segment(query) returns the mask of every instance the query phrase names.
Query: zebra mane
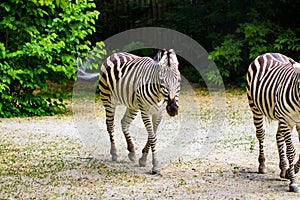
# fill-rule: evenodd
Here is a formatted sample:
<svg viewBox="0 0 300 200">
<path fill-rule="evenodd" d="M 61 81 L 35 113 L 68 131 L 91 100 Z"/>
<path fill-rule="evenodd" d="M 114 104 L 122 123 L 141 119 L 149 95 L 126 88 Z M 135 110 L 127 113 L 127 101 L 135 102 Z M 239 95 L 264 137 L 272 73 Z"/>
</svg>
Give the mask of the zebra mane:
<svg viewBox="0 0 300 200">
<path fill-rule="evenodd" d="M 170 56 L 171 52 L 167 52 L 167 53 L 168 66 L 170 66 Z"/>
<path fill-rule="evenodd" d="M 165 49 L 160 49 L 157 53 L 154 58 L 155 61 L 159 62 L 163 56 L 164 52 L 168 50 Z"/>
<path fill-rule="evenodd" d="M 280 55 L 282 54 L 276 53 L 271 53 L 272 56 L 278 60 L 282 62 L 285 62 Z"/>
<path fill-rule="evenodd" d="M 289 59 L 290 62 L 295 70 L 296 73 L 300 74 L 300 63 L 296 62 L 292 59 Z"/>
<path fill-rule="evenodd" d="M 296 73 L 300 74 L 300 63 L 299 63 L 295 61 L 291 58 L 280 53 L 268 53 L 264 55 L 271 55 L 276 61 L 281 63 L 285 65 L 288 65 L 293 67 Z"/>
</svg>

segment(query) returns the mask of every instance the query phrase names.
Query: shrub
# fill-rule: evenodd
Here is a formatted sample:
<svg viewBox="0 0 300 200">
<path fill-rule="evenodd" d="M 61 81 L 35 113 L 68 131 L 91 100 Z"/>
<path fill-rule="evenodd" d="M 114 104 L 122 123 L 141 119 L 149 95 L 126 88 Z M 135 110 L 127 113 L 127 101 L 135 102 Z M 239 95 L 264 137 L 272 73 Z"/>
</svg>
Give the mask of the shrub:
<svg viewBox="0 0 300 200">
<path fill-rule="evenodd" d="M 73 67 L 75 51 L 75 46 L 82 51 L 89 51 L 92 42 L 85 40 L 86 36 L 95 32 L 94 24 L 100 12 L 93 10 L 96 6 L 93 2 L 84 0 L 68 1 L 34 0 L 23 1 L 19 0 L 12 0 L 0 3 L 1 10 L 0 15 L 0 35 L 0 77 L 0 117 L 36 116 L 52 115 L 65 106 L 62 100 L 57 94 L 50 94 L 46 95 L 42 92 L 48 88 L 48 82 L 52 82 L 65 84 L 67 80 L 73 77 L 75 71 Z"/>
</svg>

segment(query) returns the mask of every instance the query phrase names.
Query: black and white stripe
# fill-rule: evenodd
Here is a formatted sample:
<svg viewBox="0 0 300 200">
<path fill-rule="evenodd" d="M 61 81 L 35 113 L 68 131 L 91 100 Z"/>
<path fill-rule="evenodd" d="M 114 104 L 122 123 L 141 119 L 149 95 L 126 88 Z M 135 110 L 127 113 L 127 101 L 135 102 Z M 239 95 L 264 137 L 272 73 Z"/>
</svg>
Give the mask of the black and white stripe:
<svg viewBox="0 0 300 200">
<path fill-rule="evenodd" d="M 265 131 L 263 127 L 263 120 L 264 116 L 278 121 L 278 130 L 276 136 L 277 144 L 280 160 L 279 166 L 281 170 L 280 176 L 285 177 L 290 179 L 290 191 L 297 192 L 298 190 L 297 186 L 295 183 L 295 172 L 298 172 L 300 164 L 300 160 L 298 160 L 294 170 L 294 160 L 296 152 L 292 142 L 291 133 L 292 128 L 296 125 L 296 129 L 300 134 L 300 117 L 299 84 L 300 64 L 288 57 L 278 53 L 266 53 L 256 58 L 249 66 L 247 77 L 247 92 L 248 100 L 253 116 L 254 124 L 256 128 L 256 135 L 259 141 L 259 173 L 266 173 L 264 149 L 264 141 Z M 288 163 L 285 161 L 287 156 Z"/>
<path fill-rule="evenodd" d="M 113 134 L 114 134 L 114 121 L 115 109 L 118 103 L 125 105 L 127 109 L 121 122 L 122 130 L 125 136 L 129 153 L 128 157 L 131 161 L 135 161 L 135 149 L 129 131 L 129 124 L 133 121 L 139 110 L 148 133 L 148 139 L 145 146 L 142 151 L 143 154 L 139 161 L 140 166 L 145 166 L 150 147 L 152 151 L 152 162 L 153 166 L 152 173 L 159 173 L 158 162 L 156 156 L 156 132 L 161 120 L 164 106 L 170 116 L 174 116 L 178 114 L 178 100 L 180 89 L 180 83 L 181 79 L 178 67 L 178 61 L 174 50 L 166 50 L 164 49 L 159 51 L 154 60 L 148 57 L 140 57 L 132 54 L 121 52 L 113 54 L 106 59 L 101 66 L 100 70 L 99 85 L 101 99 L 105 108 L 106 114 L 106 120 L 107 130 L 110 136 L 112 160 L 116 161 L 118 157 Z"/>
</svg>

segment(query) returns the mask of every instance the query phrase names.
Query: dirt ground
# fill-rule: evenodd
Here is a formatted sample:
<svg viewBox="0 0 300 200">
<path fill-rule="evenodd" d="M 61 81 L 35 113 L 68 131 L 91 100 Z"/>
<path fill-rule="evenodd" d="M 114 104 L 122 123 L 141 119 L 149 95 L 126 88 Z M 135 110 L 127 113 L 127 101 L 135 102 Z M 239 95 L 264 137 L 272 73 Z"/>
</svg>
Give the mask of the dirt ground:
<svg viewBox="0 0 300 200">
<path fill-rule="evenodd" d="M 120 121 L 124 108 L 120 107 L 117 111 L 115 130 L 115 134 L 119 156 L 119 162 L 112 162 L 109 153 L 109 144 L 105 126 L 103 109 L 98 103 L 95 110 L 97 118 L 93 119 L 84 111 L 80 114 L 76 113 L 72 116 L 57 116 L 53 117 L 0 119 L 0 199 L 300 199 L 299 193 L 288 193 L 288 181 L 279 177 L 278 157 L 275 140 L 276 122 L 267 122 L 266 127 L 266 153 L 268 174 L 257 174 L 258 160 L 258 147 L 250 112 L 248 107 L 245 93 L 237 91 L 226 93 L 226 97 L 218 101 L 220 105 L 215 104 L 214 95 L 218 95 L 195 89 L 188 88 L 181 93 L 179 114 L 176 118 L 165 117 L 159 131 L 157 148 L 161 169 L 161 175 L 151 175 L 151 155 L 149 155 L 147 167 L 139 168 L 137 162 L 131 163 L 127 157 L 125 139 L 121 132 Z M 139 157 L 147 136 L 139 115 L 131 127 L 133 137 Z M 297 134 L 293 131 L 293 140 L 299 154 L 300 152 Z M 75 109 L 80 109 L 81 104 Z M 297 184 L 300 181 L 297 176 Z"/>
</svg>

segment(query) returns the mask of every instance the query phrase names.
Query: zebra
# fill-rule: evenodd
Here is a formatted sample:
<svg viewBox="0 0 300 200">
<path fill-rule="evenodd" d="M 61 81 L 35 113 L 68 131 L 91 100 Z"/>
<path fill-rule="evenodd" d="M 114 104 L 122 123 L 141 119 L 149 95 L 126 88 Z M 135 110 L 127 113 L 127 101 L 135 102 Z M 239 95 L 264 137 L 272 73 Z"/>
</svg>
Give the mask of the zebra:
<svg viewBox="0 0 300 200">
<path fill-rule="evenodd" d="M 259 142 L 259 155 L 258 160 L 259 162 L 258 173 L 266 173 L 264 149 L 264 141 L 265 131 L 263 127 L 263 120 L 264 116 L 272 120 L 278 120 L 278 128 L 276 136 L 277 146 L 280 160 L 279 165 L 280 171 L 280 177 L 290 179 L 289 191 L 294 192 L 298 192 L 298 188 L 295 182 L 295 173 L 299 172 L 300 162 L 300 158 L 294 166 L 294 160 L 296 153 L 292 142 L 291 133 L 292 128 L 295 126 L 300 140 L 300 103 L 299 99 L 300 95 L 299 91 L 300 87 L 299 76 L 300 70 L 300 64 L 294 61 L 293 59 L 279 53 L 267 53 L 257 57 L 250 65 L 247 74 L 247 92 L 248 102 L 253 115 L 253 120 L 256 130 L 256 136 Z M 289 165 L 287 164 L 286 157 L 287 157 Z"/>
<path fill-rule="evenodd" d="M 156 152 L 157 130 L 163 116 L 163 107 L 166 106 L 167 113 L 172 117 L 178 114 L 179 105 L 178 101 L 179 99 L 181 76 L 178 67 L 179 63 L 174 49 L 167 50 L 162 48 L 156 55 L 154 59 L 147 57 L 142 57 L 124 52 L 115 53 L 106 58 L 100 68 L 100 75 L 90 74 L 84 71 L 81 66 L 77 76 L 86 80 L 90 78 L 100 77 L 98 85 L 101 99 L 103 103 L 106 115 L 106 124 L 109 135 L 111 146 L 110 153 L 112 157 L 112 161 L 118 161 L 118 156 L 114 138 L 114 121 L 115 109 L 118 103 L 120 103 L 126 106 L 126 111 L 121 121 L 121 127 L 127 143 L 127 148 L 129 152 L 128 157 L 133 163 L 136 159 L 135 148 L 129 133 L 129 127 L 139 111 L 148 134 L 147 142 L 142 151 L 142 156 L 139 160 L 139 167 L 145 167 L 150 147 L 152 151 L 152 174 L 159 174 L 160 172 Z"/>
</svg>

